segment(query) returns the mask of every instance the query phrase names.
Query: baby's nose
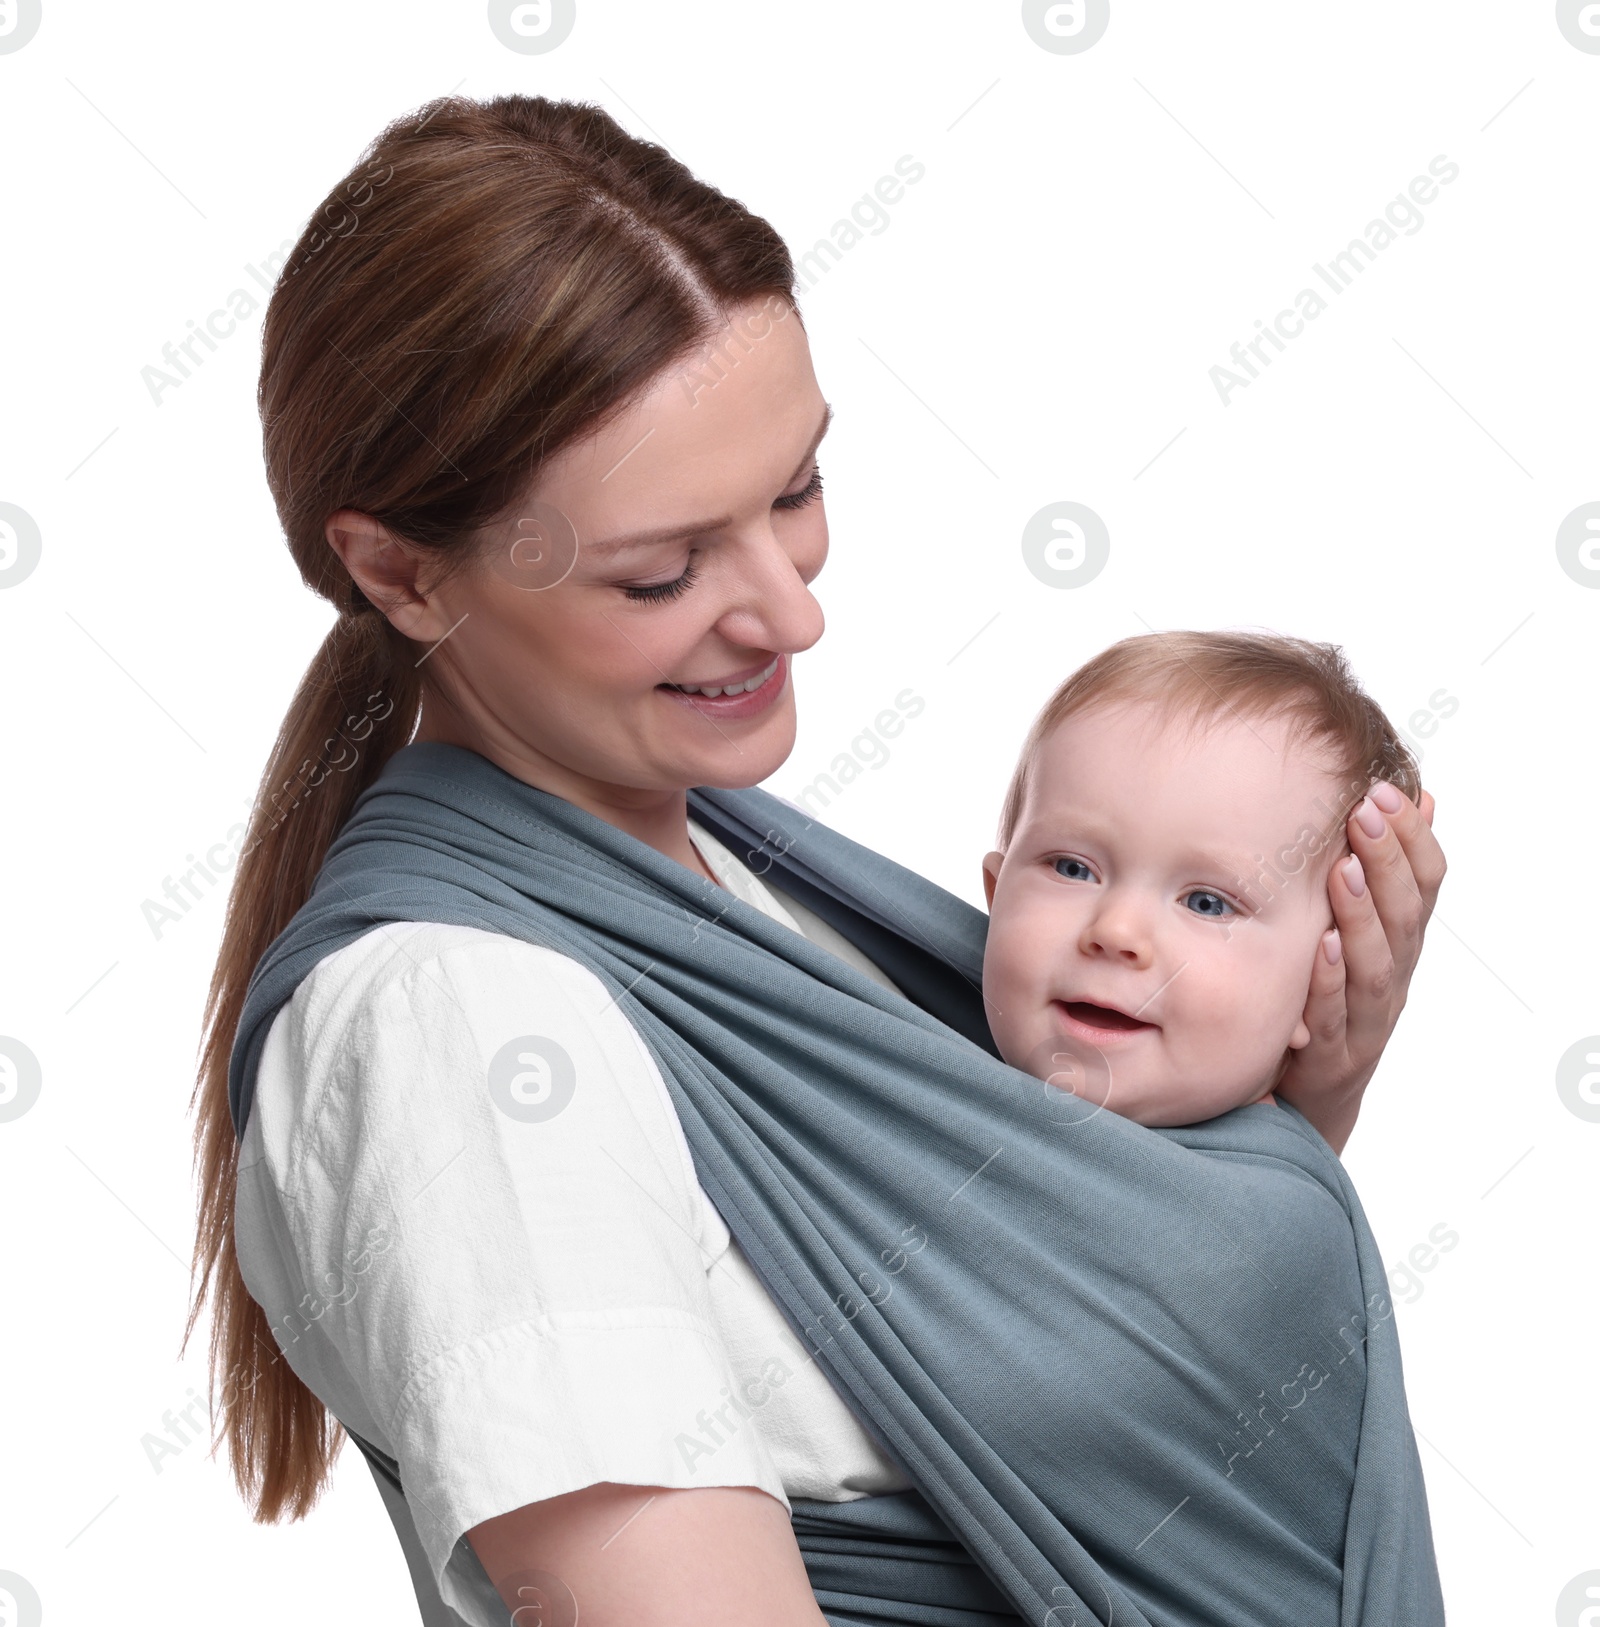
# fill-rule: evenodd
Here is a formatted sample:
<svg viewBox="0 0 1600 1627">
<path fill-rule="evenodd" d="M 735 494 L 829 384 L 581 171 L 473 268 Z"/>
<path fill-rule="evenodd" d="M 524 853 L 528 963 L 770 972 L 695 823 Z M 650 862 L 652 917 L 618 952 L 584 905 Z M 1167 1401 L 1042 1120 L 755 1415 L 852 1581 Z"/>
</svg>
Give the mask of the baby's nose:
<svg viewBox="0 0 1600 1627">
<path fill-rule="evenodd" d="M 1085 952 L 1114 958 L 1134 966 L 1150 965 L 1154 955 L 1154 936 L 1150 923 L 1141 909 L 1129 902 L 1108 900 L 1105 906 L 1094 914 L 1085 927 L 1081 946 Z"/>
</svg>

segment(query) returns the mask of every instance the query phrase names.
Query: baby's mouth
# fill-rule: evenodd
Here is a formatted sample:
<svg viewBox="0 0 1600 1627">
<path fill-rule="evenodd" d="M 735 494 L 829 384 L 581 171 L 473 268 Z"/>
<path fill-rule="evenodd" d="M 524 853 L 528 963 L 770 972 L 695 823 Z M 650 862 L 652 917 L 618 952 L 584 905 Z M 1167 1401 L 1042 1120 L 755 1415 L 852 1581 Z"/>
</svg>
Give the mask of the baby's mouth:
<svg viewBox="0 0 1600 1627">
<path fill-rule="evenodd" d="M 1112 1032 L 1131 1032 L 1157 1026 L 1116 1010 L 1084 1001 L 1055 1001 L 1056 1005 L 1075 1021 L 1093 1029 Z"/>
</svg>

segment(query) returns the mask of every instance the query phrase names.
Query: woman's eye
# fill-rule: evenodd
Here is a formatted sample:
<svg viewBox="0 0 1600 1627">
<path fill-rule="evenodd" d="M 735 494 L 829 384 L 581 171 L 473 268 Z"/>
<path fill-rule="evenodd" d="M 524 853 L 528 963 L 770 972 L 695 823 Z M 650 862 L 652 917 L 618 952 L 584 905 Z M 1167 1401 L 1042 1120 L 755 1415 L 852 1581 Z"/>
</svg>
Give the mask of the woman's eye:
<svg viewBox="0 0 1600 1627">
<path fill-rule="evenodd" d="M 808 483 L 800 490 L 794 493 L 781 496 L 774 501 L 774 507 L 782 509 L 795 509 L 805 506 L 822 494 L 822 478 L 819 465 L 814 465 Z"/>
<path fill-rule="evenodd" d="M 1235 907 L 1227 900 L 1216 893 L 1204 890 L 1197 890 L 1187 895 L 1187 900 L 1192 912 L 1212 919 L 1225 919 L 1231 914 L 1237 914 Z"/>
<path fill-rule="evenodd" d="M 674 598 L 686 591 L 696 578 L 696 570 L 692 559 L 679 577 L 663 583 L 625 586 L 623 590 L 626 596 L 634 600 L 648 602 L 657 602 Z"/>
<path fill-rule="evenodd" d="M 1094 873 L 1084 861 L 1074 858 L 1058 858 L 1054 863 L 1055 872 L 1066 879 L 1079 880 L 1094 880 Z"/>
</svg>

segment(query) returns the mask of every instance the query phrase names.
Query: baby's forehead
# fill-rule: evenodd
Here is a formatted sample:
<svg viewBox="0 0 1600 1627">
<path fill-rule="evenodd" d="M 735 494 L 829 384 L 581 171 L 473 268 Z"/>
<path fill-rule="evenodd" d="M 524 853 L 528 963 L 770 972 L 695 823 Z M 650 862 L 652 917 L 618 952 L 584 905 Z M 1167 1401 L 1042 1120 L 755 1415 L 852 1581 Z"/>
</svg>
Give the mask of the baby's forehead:
<svg viewBox="0 0 1600 1627">
<path fill-rule="evenodd" d="M 1067 717 L 1041 740 L 1030 772 L 1026 815 L 1048 823 L 1054 815 L 1075 814 L 1085 819 L 1114 817 L 1129 835 L 1181 828 L 1257 846 L 1293 840 L 1309 830 L 1324 835 L 1315 851 L 1342 837 L 1345 814 L 1366 787 L 1345 784 L 1327 743 L 1308 738 L 1285 714 L 1250 715 L 1232 709 L 1207 713 L 1145 701 L 1096 706 Z"/>
</svg>

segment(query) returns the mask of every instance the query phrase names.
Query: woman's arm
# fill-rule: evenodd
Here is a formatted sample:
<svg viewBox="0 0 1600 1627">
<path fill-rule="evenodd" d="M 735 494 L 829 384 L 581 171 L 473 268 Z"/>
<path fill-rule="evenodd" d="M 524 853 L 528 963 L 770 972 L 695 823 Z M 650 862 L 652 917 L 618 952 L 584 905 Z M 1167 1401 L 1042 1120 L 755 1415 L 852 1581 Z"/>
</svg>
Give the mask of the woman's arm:
<svg viewBox="0 0 1600 1627">
<path fill-rule="evenodd" d="M 466 1537 L 513 1615 L 514 1627 L 566 1627 L 580 1619 L 584 1627 L 824 1627 L 786 1511 L 778 1501 L 754 1487 L 675 1489 L 603 1483 L 516 1509 L 468 1529 Z"/>
<path fill-rule="evenodd" d="M 1312 1041 L 1295 1053 L 1275 1092 L 1304 1114 L 1338 1153 L 1343 1150 L 1359 1114 L 1363 1094 L 1403 1007 L 1447 863 L 1431 829 L 1435 799 L 1425 790 L 1418 805 L 1386 786 L 1377 835 L 1360 824 L 1369 799 L 1346 823 L 1355 864 L 1345 858 L 1334 865 L 1327 884 L 1337 931 L 1337 963 L 1318 950 L 1304 1016 Z"/>
<path fill-rule="evenodd" d="M 716 1242 L 668 1094 L 635 1030 L 593 973 L 552 950 L 471 928 L 399 923 L 372 932 L 319 963 L 274 1023 L 263 1052 L 251 1122 L 256 1156 L 240 1173 L 241 1261 L 298 1373 L 333 1412 L 398 1463 L 418 1547 L 435 1586 L 416 1584 L 425 1608 L 431 1592 L 471 1623 L 507 1620 L 463 1534 L 510 1534 L 495 1564 L 583 1580 L 585 1625 L 615 1559 L 629 1587 L 653 1577 L 661 1597 L 690 1599 L 701 1585 L 734 1622 L 750 1586 L 766 1601 L 810 1597 L 777 1466 L 749 1411 L 697 1466 L 680 1442 L 739 1377 L 706 1277 Z M 549 1112 L 515 1094 L 507 1067 L 529 1069 L 564 1057 L 570 1091 Z M 546 1552 L 544 1518 L 598 1501 L 607 1482 L 626 1506 L 602 1533 L 559 1519 Z M 515 1627 L 571 1627 L 557 1600 L 532 1597 Z M 750 1615 L 747 1620 L 819 1627 L 811 1613 Z M 633 1612 L 598 1619 L 674 1622 L 690 1616 Z M 711 1559 L 689 1551 L 705 1537 Z"/>
</svg>

